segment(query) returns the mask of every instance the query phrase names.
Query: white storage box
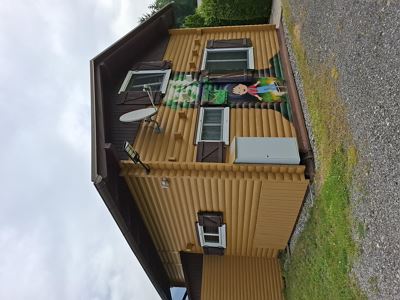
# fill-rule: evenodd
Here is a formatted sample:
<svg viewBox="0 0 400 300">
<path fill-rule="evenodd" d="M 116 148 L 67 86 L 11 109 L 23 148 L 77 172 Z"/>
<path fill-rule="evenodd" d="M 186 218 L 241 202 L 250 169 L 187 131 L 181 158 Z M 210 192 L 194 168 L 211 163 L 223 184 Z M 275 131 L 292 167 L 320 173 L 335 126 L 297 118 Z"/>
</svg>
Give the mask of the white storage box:
<svg viewBox="0 0 400 300">
<path fill-rule="evenodd" d="M 296 165 L 300 163 L 300 157 L 296 138 L 249 137 L 235 137 L 231 145 L 231 160 L 233 157 L 233 163 L 244 163 L 267 164 L 292 164 Z"/>
</svg>

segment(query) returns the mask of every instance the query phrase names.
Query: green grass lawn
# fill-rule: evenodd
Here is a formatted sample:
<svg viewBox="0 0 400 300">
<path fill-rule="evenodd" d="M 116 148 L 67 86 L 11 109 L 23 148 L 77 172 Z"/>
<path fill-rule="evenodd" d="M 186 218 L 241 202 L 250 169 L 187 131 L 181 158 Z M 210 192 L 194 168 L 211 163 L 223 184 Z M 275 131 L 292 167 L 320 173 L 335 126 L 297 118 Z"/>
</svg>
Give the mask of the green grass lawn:
<svg viewBox="0 0 400 300">
<path fill-rule="evenodd" d="M 349 196 L 348 187 L 352 180 L 348 177 L 351 166 L 348 155 L 344 150 L 339 150 L 334 153 L 325 175 L 324 181 L 319 191 L 307 225 L 298 241 L 285 273 L 286 281 L 286 299 L 359 299 L 363 297 L 349 275 L 352 261 L 357 254 L 357 248 L 351 236 L 350 226 L 352 222 L 349 211 Z"/>
<path fill-rule="evenodd" d="M 285 265 L 285 271 L 286 287 L 285 291 L 286 299 L 308 299 L 361 299 L 365 298 L 350 275 L 351 266 L 357 257 L 357 246 L 352 237 L 352 226 L 356 227 L 350 211 L 349 190 L 352 184 L 353 169 L 357 161 L 357 152 L 353 144 L 346 120 L 346 111 L 336 91 L 336 82 L 340 75 L 338 70 L 331 62 L 327 62 L 323 65 L 310 66 L 301 38 L 301 12 L 296 12 L 300 17 L 297 22 L 293 21 L 288 1 L 283 0 L 284 16 L 288 27 L 293 49 L 301 76 L 308 108 L 311 118 L 312 127 L 318 150 L 317 154 L 319 163 L 315 182 L 316 186 L 316 198 L 313 207 L 310 212 L 310 217 L 293 251 L 292 255 Z"/>
</svg>

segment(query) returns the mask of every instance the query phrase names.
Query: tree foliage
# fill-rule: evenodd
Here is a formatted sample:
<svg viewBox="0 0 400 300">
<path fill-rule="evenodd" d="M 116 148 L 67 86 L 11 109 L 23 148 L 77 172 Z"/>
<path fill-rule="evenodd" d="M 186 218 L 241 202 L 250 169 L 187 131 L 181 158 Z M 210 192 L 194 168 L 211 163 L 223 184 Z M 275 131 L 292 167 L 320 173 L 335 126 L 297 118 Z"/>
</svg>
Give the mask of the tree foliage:
<svg viewBox="0 0 400 300">
<path fill-rule="evenodd" d="M 203 0 L 200 6 L 196 10 L 196 0 L 174 0 L 174 10 L 176 18 L 176 22 L 178 26 L 188 27 L 192 28 L 199 27 L 237 25 L 267 23 L 269 18 L 272 0 Z M 140 18 L 140 22 L 143 22 L 149 18 L 166 5 L 173 1 L 169 0 L 155 0 L 155 2 L 148 7 L 150 11 Z"/>
<path fill-rule="evenodd" d="M 183 23 L 184 27 L 193 28 L 201 27 L 205 27 L 205 20 L 200 14 L 196 12 L 195 14 L 191 15 L 190 15 L 185 18 Z"/>
<path fill-rule="evenodd" d="M 139 19 L 140 22 L 143 22 L 150 18 L 153 15 L 159 10 L 166 5 L 172 1 L 169 0 L 154 0 L 156 1 L 147 7 L 151 10 L 147 13 L 146 13 L 142 16 Z"/>
<path fill-rule="evenodd" d="M 174 10 L 176 18 L 176 22 L 178 26 L 182 25 L 183 22 L 186 16 L 190 15 L 194 13 L 196 8 L 196 0 L 173 0 L 175 1 L 167 0 L 154 0 L 156 1 L 152 4 L 148 6 L 148 7 L 150 11 L 149 12 L 144 14 L 139 20 L 140 22 L 144 22 L 145 21 L 166 5 L 170 3 L 170 2 L 174 2 Z"/>
<path fill-rule="evenodd" d="M 262 1 L 258 0 L 203 0 L 200 6 L 196 10 L 195 14 L 185 18 L 184 27 L 214 26 L 235 25 L 254 24 L 267 23 L 270 14 L 271 4 L 271 0 Z"/>
</svg>

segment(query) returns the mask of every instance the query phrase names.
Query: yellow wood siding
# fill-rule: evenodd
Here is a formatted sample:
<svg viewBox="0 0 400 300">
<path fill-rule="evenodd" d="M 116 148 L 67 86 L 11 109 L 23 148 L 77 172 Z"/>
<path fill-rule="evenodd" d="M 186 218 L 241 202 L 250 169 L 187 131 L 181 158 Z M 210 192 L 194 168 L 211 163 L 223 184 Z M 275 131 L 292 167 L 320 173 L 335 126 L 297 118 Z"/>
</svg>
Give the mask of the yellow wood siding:
<svg viewBox="0 0 400 300">
<path fill-rule="evenodd" d="M 198 243 L 195 225 L 198 211 L 219 211 L 223 213 L 227 231 L 227 246 L 222 263 L 215 266 L 242 268 L 244 273 L 256 272 L 261 281 L 256 285 L 264 289 L 258 292 L 259 299 L 279 299 L 281 286 L 280 271 L 275 259 L 282 246 L 282 241 L 290 235 L 294 209 L 284 210 L 282 205 L 268 215 L 268 205 L 276 199 L 267 196 L 266 189 L 276 190 L 284 189 L 288 199 L 284 199 L 284 205 L 293 206 L 298 210 L 304 195 L 299 192 L 299 186 L 307 186 L 308 182 L 304 177 L 304 166 L 268 165 L 244 165 L 205 163 L 195 163 L 197 147 L 194 143 L 196 136 L 198 110 L 195 96 L 199 93 L 198 87 L 185 72 L 199 70 L 206 41 L 210 39 L 229 39 L 250 38 L 253 45 L 255 69 L 262 70 L 273 68 L 274 72 L 268 74 L 280 74 L 279 47 L 275 27 L 271 25 L 256 25 L 252 26 L 236 26 L 219 28 L 179 29 L 170 30 L 170 39 L 164 58 L 173 62 L 174 74 L 156 118 L 163 131 L 160 135 L 153 131 L 154 124 L 142 122 L 133 146 L 152 171 L 147 176 L 140 167 L 129 161 L 123 161 L 121 174 L 126 180 L 153 239 L 172 284 L 184 283 L 184 278 L 178 251 L 189 249 L 200 254 L 202 250 Z M 295 129 L 292 123 L 277 110 L 256 108 L 230 108 L 230 142 L 235 137 L 296 137 Z M 279 216 L 286 219 L 285 212 L 290 213 L 290 221 L 273 224 L 263 218 Z M 169 189 L 161 188 L 161 181 L 164 177 L 168 180 Z M 255 299 L 252 294 L 238 294 L 244 296 L 239 299 Z M 272 235 L 275 230 L 284 236 L 280 239 Z M 226 162 L 230 161 L 230 150 L 228 145 Z M 266 235 L 273 238 L 272 242 L 263 241 Z M 233 274 L 229 284 L 235 284 Z M 243 257 L 236 261 L 229 258 Z M 291 201 L 286 201 L 291 197 L 297 197 Z"/>
<path fill-rule="evenodd" d="M 157 115 L 157 119 L 162 129 L 162 133 L 154 133 L 154 124 L 142 122 L 133 146 L 141 156 L 141 159 L 148 162 L 153 161 L 165 161 L 190 162 L 195 161 L 196 150 L 194 143 L 195 134 L 197 123 L 197 109 L 190 108 L 188 109 L 173 109 L 163 106 L 161 106 Z M 179 115 L 179 111 L 183 111 L 184 116 Z"/>
<path fill-rule="evenodd" d="M 289 190 L 286 183 L 275 183 L 265 182 L 262 187 L 261 192 L 254 241 L 254 246 L 262 248 L 284 248 L 286 245 L 298 215 L 299 210 L 308 185 L 307 182 L 300 182 L 292 183 Z"/>
<path fill-rule="evenodd" d="M 277 259 L 269 259 L 252 257 L 204 256 L 203 263 L 201 298 L 204 300 L 242 300 L 246 299 L 257 300 L 278 300 L 283 299 L 283 282 L 279 263 Z"/>
<path fill-rule="evenodd" d="M 217 164 L 207 163 L 173 163 L 169 162 L 149 163 L 151 171 L 149 175 L 145 174 L 141 168 L 128 161 L 122 161 L 122 173 L 125 177 L 148 227 L 151 235 L 172 282 L 183 283 L 184 279 L 178 255 L 180 250 L 185 250 L 188 244 L 193 244 L 192 252 L 202 253 L 202 248 L 198 245 L 195 224 L 197 220 L 197 211 L 221 211 L 224 215 L 224 221 L 227 225 L 227 242 L 226 255 L 237 256 L 249 256 L 271 258 L 276 256 L 279 248 L 269 248 L 255 247 L 254 242 L 257 220 L 257 213 L 262 200 L 260 196 L 264 185 L 284 187 L 288 191 L 298 188 L 296 183 L 305 183 L 309 182 L 304 178 L 304 166 L 250 165 Z M 167 178 L 169 185 L 169 189 L 163 189 L 160 185 L 162 178 Z M 296 204 L 303 199 L 304 195 L 292 202 Z"/>
<path fill-rule="evenodd" d="M 155 133 L 153 129 L 154 124 L 142 123 L 134 143 L 134 147 L 141 156 L 142 160 L 148 162 L 162 161 L 193 162 L 196 160 L 196 147 L 193 142 L 196 136 L 197 120 L 197 114 L 198 108 L 181 109 L 181 108 L 174 109 L 163 106 L 161 106 L 157 115 L 157 120 L 163 130 L 162 134 Z M 230 142 L 235 137 L 295 137 L 295 130 L 292 123 L 287 120 L 280 112 L 270 109 L 248 108 L 238 108 L 236 109 L 230 109 Z M 228 162 L 230 152 L 227 148 Z"/>
<path fill-rule="evenodd" d="M 170 38 L 168 46 L 164 56 L 164 60 L 171 60 L 173 64 L 172 67 L 174 71 L 189 71 L 200 70 L 204 50 L 207 40 L 224 39 L 229 39 L 250 38 L 252 42 L 254 54 L 254 63 L 257 70 L 267 69 L 271 67 L 270 61 L 279 51 L 279 47 L 275 25 L 251 25 L 249 26 L 235 26 L 208 28 L 190 29 L 174 29 L 170 30 Z"/>
</svg>

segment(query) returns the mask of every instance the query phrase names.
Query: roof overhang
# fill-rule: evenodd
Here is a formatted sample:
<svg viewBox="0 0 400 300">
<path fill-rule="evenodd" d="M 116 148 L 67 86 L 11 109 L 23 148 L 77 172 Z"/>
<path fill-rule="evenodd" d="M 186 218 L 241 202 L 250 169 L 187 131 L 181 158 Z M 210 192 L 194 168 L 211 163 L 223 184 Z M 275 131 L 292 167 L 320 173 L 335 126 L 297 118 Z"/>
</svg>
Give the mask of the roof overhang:
<svg viewBox="0 0 400 300">
<path fill-rule="evenodd" d="M 123 178 L 119 176 L 119 161 L 111 144 L 106 139 L 107 124 L 105 120 L 107 114 L 105 102 L 106 96 L 103 85 L 108 67 L 106 63 L 110 64 L 110 57 L 117 56 L 133 44 L 131 40 L 137 38 L 145 30 L 157 23 L 159 27 L 165 27 L 165 35 L 168 35 L 168 30 L 174 23 L 173 4 L 168 4 L 158 12 L 103 51 L 90 61 L 91 105 L 91 156 L 91 179 L 103 200 L 144 270 L 162 299 L 171 299 L 169 279 L 164 269 L 163 265 L 141 215 L 138 209 L 126 183 Z"/>
</svg>

